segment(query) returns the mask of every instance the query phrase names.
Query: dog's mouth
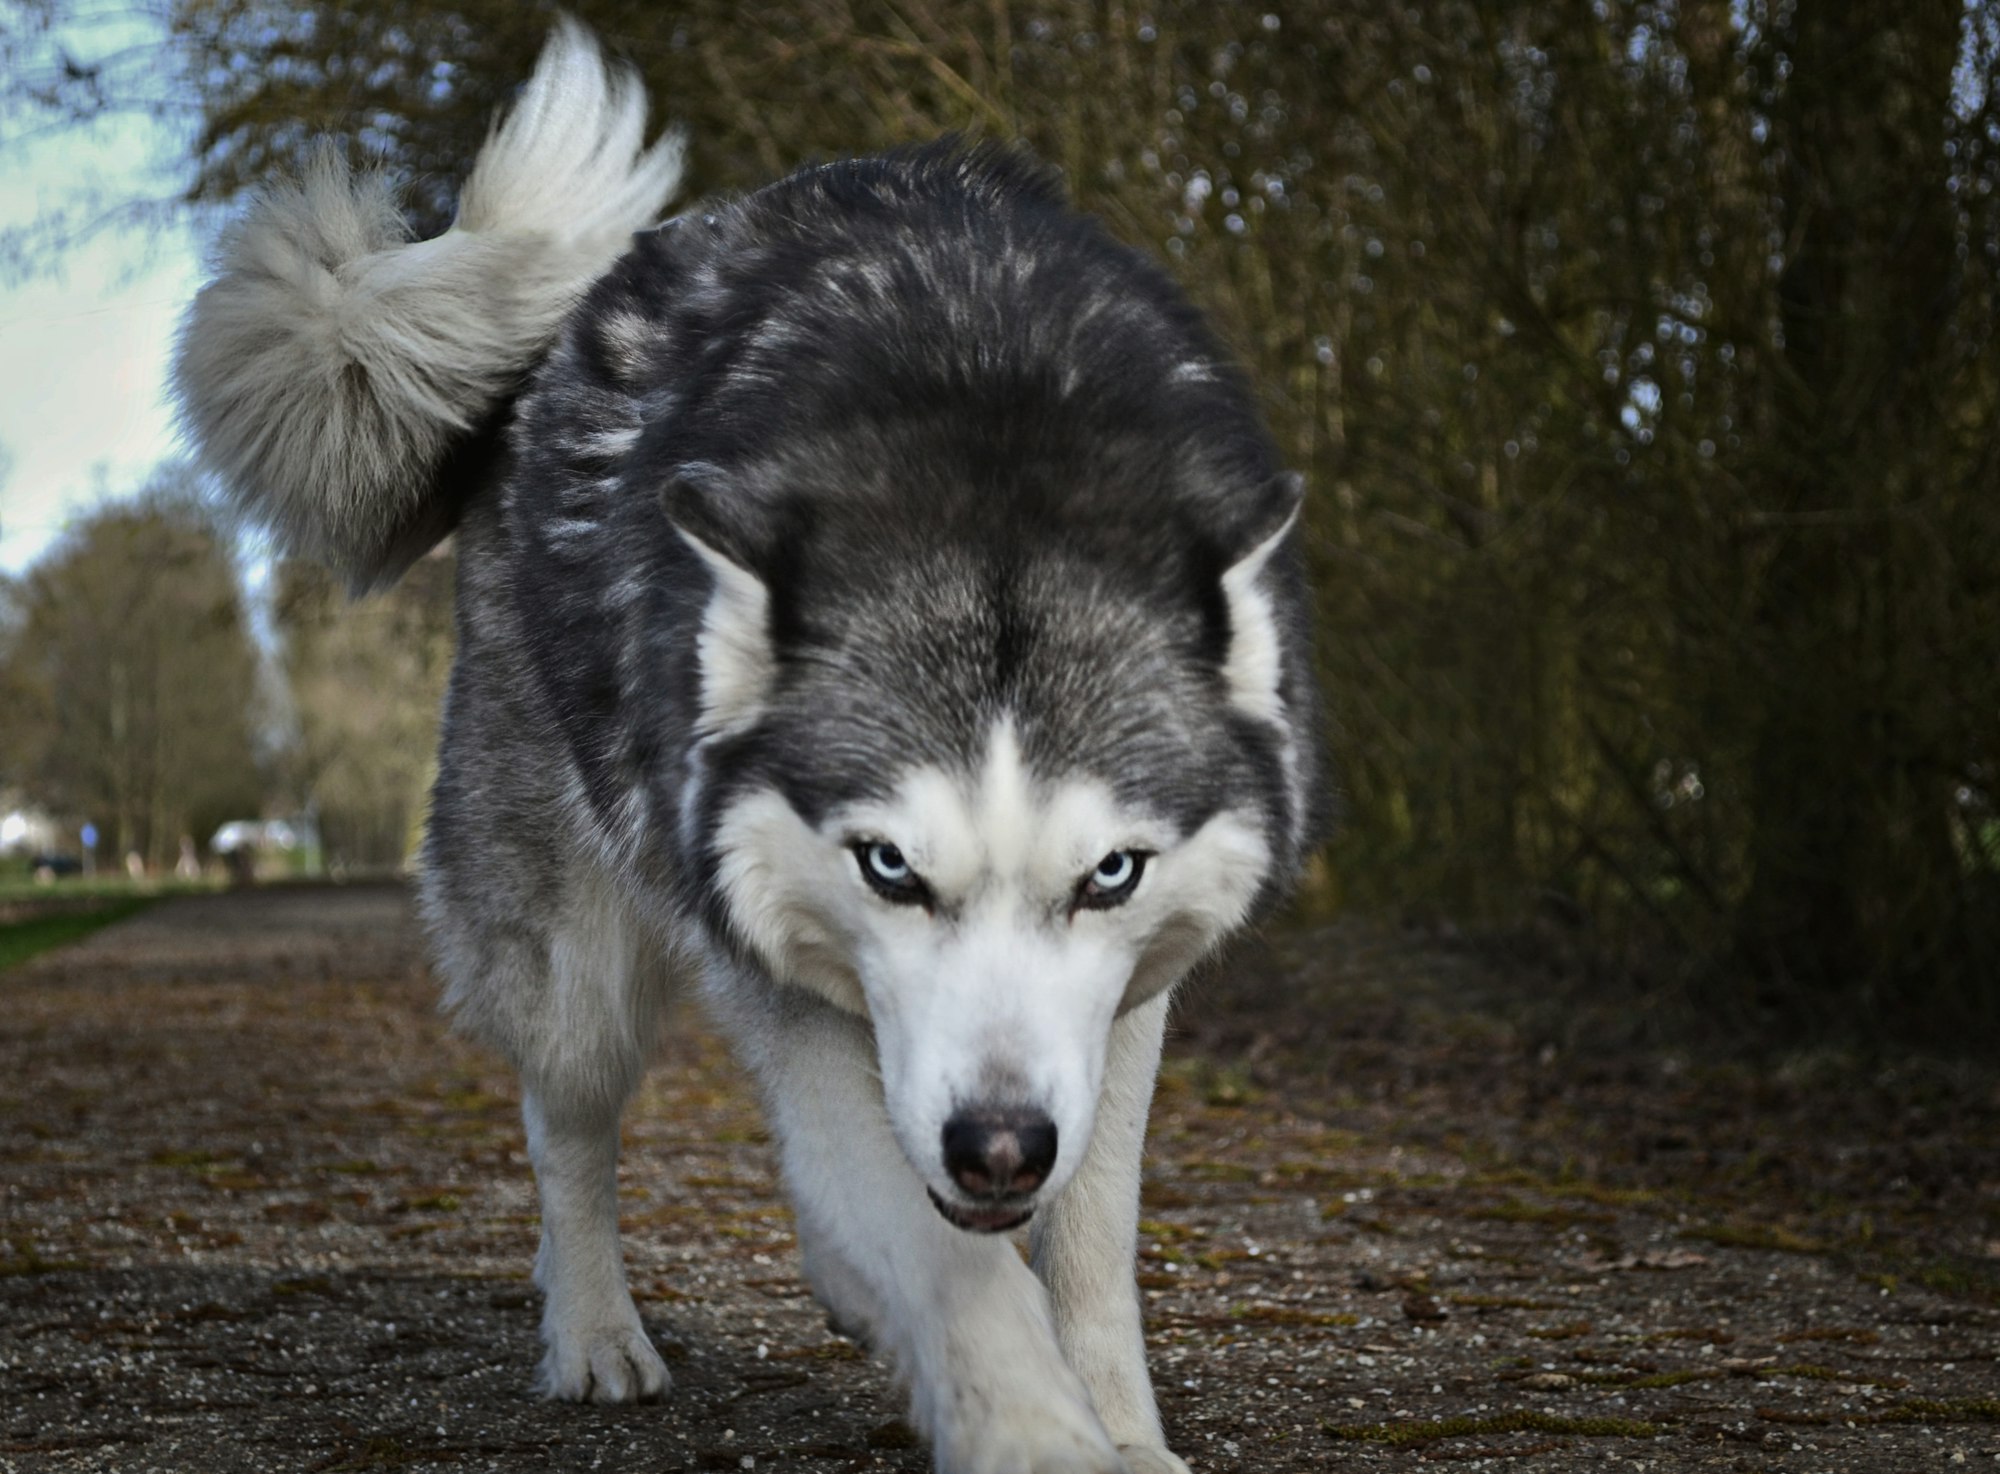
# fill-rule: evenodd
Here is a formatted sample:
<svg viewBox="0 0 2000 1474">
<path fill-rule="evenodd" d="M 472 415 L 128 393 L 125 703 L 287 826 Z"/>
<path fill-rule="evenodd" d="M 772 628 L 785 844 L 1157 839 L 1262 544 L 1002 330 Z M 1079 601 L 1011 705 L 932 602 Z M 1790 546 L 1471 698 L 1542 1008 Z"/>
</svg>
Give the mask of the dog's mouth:
<svg viewBox="0 0 2000 1474">
<path fill-rule="evenodd" d="M 926 1188 L 930 1201 L 945 1220 L 961 1230 L 988 1234 L 1007 1232 L 1026 1224 L 1033 1215 L 1034 1206 L 1015 1203 L 1001 1203 L 985 1208 L 966 1208 L 950 1204 L 932 1189 Z"/>
</svg>

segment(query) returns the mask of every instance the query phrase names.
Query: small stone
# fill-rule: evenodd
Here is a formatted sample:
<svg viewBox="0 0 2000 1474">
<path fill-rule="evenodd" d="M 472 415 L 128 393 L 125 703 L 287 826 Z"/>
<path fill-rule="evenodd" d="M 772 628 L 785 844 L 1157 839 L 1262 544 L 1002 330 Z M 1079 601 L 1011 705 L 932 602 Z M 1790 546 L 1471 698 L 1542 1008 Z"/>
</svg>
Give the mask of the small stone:
<svg viewBox="0 0 2000 1474">
<path fill-rule="evenodd" d="M 1447 1317 L 1448 1311 L 1435 1297 L 1423 1294 L 1411 1294 L 1405 1298 L 1402 1305 L 1403 1315 L 1413 1321 L 1440 1321 Z"/>
</svg>

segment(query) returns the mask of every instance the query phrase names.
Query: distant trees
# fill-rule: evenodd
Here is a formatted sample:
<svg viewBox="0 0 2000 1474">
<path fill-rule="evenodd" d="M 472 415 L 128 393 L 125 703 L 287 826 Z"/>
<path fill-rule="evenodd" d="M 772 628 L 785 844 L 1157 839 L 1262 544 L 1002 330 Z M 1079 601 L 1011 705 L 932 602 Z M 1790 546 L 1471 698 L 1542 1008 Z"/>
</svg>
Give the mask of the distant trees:
<svg viewBox="0 0 2000 1474">
<path fill-rule="evenodd" d="M 332 577 L 312 565 L 288 561 L 278 569 L 273 608 L 279 640 L 279 666 L 290 700 L 290 719 L 281 758 L 281 779 L 294 804 L 316 815 L 327 857 L 345 867 L 393 869 L 412 857 L 421 828 L 434 762 L 439 714 L 452 648 L 451 605 L 452 561 L 446 555 L 420 560 L 394 588 L 360 603 L 351 602 Z"/>
<path fill-rule="evenodd" d="M 0 792 L 17 785 L 37 755 L 39 736 L 35 729 L 40 718 L 31 683 L 18 652 L 26 617 L 22 584 L 0 574 Z"/>
<path fill-rule="evenodd" d="M 1559 917 L 1595 949 L 1700 985 L 1706 1002 L 1951 1030 L 2000 1024 L 2000 67 L 2000 0 L 1562 0 L 1327 0 L 1317 4 L 938 0 L 577 0 L 574 9 L 643 70 L 665 112 L 692 125 L 698 190 L 748 188 L 797 162 L 961 129 L 1026 139 L 1118 233 L 1167 259 L 1245 355 L 1290 457 L 1310 474 L 1323 659 L 1348 812 L 1317 897 L 1509 925 Z M 497 0 L 375 3 L 332 10 L 259 0 L 176 0 L 170 64 L 202 118 L 185 182 L 190 200 L 218 203 L 290 163 L 318 133 L 404 174 L 421 215 L 438 228 L 491 114 L 534 59 L 549 13 Z M 121 95 L 118 56 L 97 65 L 43 49 L 18 67 L 14 106 L 83 115 Z"/>
<path fill-rule="evenodd" d="M 183 473 L 171 471 L 138 499 L 106 508 L 79 524 L 18 584 L 0 634 L 0 762 L 47 804 L 97 822 L 114 857 L 137 851 L 154 869 L 173 864 L 183 834 L 203 841 L 222 820 L 258 812 L 266 791 L 252 736 L 257 702 L 257 657 L 243 617 L 229 541 L 217 535 Z"/>
<path fill-rule="evenodd" d="M 308 812 L 316 819 L 327 859 L 351 869 L 394 869 L 408 860 L 420 831 L 451 644 L 450 556 L 425 558 L 390 592 L 356 605 L 322 571 L 297 562 L 278 565 L 271 584 L 272 641 L 262 651 L 250 633 L 233 558 L 234 534 L 215 525 L 190 472 L 170 467 L 154 485 L 83 520 L 18 582 L 0 581 L 0 789 L 17 787 L 42 805 L 98 824 L 107 862 L 136 851 L 153 870 L 173 866 L 183 834 L 203 844 L 226 819 Z"/>
</svg>

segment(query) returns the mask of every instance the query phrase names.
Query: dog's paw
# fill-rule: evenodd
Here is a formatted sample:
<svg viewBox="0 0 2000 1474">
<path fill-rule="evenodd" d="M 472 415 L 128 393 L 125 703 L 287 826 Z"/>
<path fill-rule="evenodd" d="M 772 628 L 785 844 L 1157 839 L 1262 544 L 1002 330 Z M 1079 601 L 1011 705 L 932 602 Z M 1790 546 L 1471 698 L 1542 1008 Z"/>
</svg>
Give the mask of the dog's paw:
<svg viewBox="0 0 2000 1474">
<path fill-rule="evenodd" d="M 1175 1454 L 1162 1447 L 1131 1445 L 1119 1445 L 1119 1452 L 1123 1457 L 1130 1474 L 1192 1474 L 1189 1465 Z"/>
<path fill-rule="evenodd" d="M 1130 1468 L 1089 1410 L 1062 1399 L 1040 1406 L 1020 1408 L 1015 1414 L 967 1421 L 939 1446 L 937 1463 L 940 1474 L 1131 1474 Z"/>
<path fill-rule="evenodd" d="M 862 1349 L 871 1353 L 878 1349 L 872 1332 L 867 1324 L 843 1319 L 837 1312 L 827 1311 L 826 1325 L 829 1332 L 853 1342 Z"/>
<path fill-rule="evenodd" d="M 591 1327 L 575 1331 L 557 1330 L 550 1334 L 536 1384 L 541 1395 L 554 1400 L 617 1403 L 654 1400 L 665 1394 L 672 1382 L 664 1362 L 642 1328 L 634 1324 Z"/>
</svg>

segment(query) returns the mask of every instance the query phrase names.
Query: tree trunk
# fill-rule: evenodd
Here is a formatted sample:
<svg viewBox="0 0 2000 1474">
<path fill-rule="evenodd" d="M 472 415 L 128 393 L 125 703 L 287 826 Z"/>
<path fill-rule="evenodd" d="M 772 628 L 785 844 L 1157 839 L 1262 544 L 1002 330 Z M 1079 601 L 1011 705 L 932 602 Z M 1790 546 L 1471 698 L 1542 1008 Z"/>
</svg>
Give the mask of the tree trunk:
<svg viewBox="0 0 2000 1474">
<path fill-rule="evenodd" d="M 1931 391 L 1955 273 L 1953 217 L 1943 178 L 1943 142 L 1960 16 L 1955 4 L 1932 0 L 1888 11 L 1866 0 L 1815 0 L 1794 9 L 1788 29 L 1766 43 L 1792 64 L 1773 111 L 1774 142 L 1782 152 L 1780 221 L 1786 255 L 1778 288 L 1782 357 L 1770 408 L 1777 433 L 1775 547 L 1768 550 L 1752 647 L 1761 667 L 1761 715 L 1751 767 L 1753 880 L 1740 935 L 1745 952 L 1792 1005 L 1882 990 L 1936 947 L 1956 904 L 1943 757 L 1908 721 L 1904 661 L 1923 647 L 1903 618 L 1899 588 L 1910 562 L 1901 515 L 1935 472 L 1942 404 Z"/>
</svg>

